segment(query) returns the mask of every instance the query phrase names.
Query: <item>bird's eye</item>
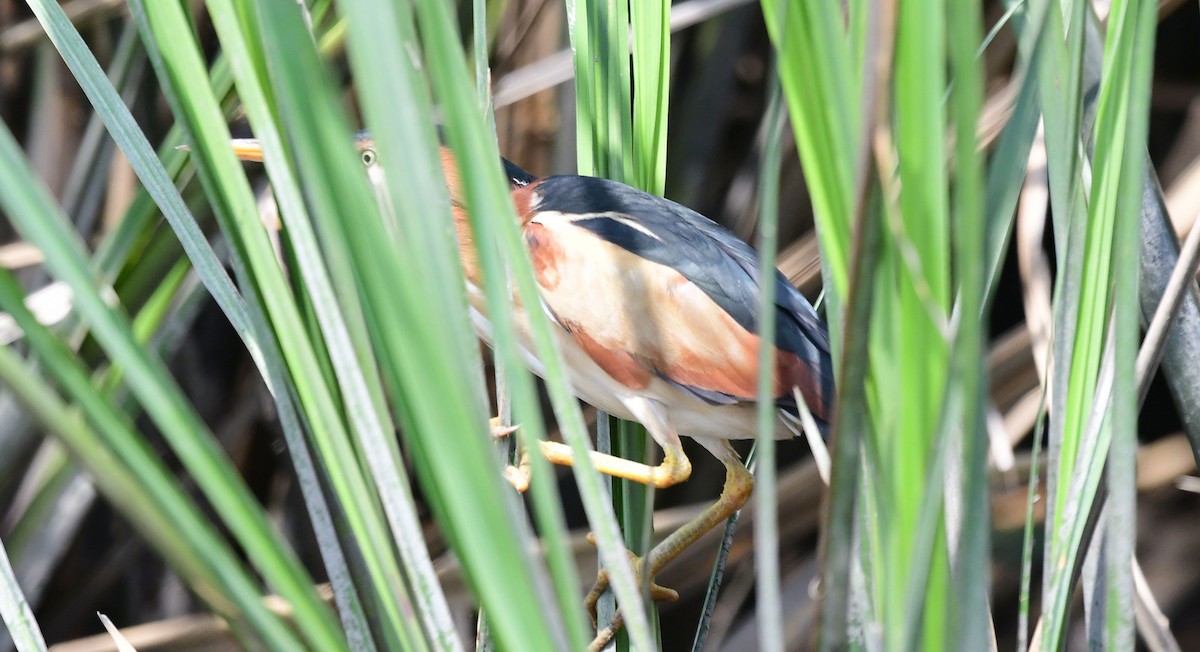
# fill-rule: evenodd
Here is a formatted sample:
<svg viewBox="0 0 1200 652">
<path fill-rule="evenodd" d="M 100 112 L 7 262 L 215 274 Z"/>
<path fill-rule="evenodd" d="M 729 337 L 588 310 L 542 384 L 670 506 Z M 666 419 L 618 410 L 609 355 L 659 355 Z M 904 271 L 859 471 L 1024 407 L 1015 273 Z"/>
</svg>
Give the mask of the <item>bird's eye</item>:
<svg viewBox="0 0 1200 652">
<path fill-rule="evenodd" d="M 373 166 L 376 162 L 376 152 L 372 149 L 363 149 L 361 152 L 361 159 L 364 166 L 369 167 Z"/>
</svg>

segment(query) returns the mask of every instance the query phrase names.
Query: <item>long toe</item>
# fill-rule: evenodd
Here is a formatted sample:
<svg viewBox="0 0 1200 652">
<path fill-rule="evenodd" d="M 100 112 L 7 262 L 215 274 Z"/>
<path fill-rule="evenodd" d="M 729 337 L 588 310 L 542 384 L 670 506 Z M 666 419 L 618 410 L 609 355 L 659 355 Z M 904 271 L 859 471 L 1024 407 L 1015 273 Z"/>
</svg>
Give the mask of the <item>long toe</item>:
<svg viewBox="0 0 1200 652">
<path fill-rule="evenodd" d="M 519 427 L 519 425 L 503 425 L 501 417 L 497 416 L 489 419 L 490 430 L 494 439 L 500 439 L 508 436 L 515 432 Z"/>
<path fill-rule="evenodd" d="M 597 607 L 599 599 L 610 588 L 610 579 L 606 570 L 600 570 L 597 574 L 597 579 L 585 599 L 585 605 L 594 627 L 597 623 Z M 651 580 L 648 587 L 650 599 L 656 602 L 673 602 L 679 599 L 678 591 L 659 585 Z M 630 553 L 635 571 L 635 579 L 641 584 L 644 566 L 641 559 Z"/>
<path fill-rule="evenodd" d="M 510 465 L 504 469 L 503 474 L 504 479 L 520 493 L 524 493 L 528 488 L 530 480 L 530 471 L 527 467 Z"/>
</svg>

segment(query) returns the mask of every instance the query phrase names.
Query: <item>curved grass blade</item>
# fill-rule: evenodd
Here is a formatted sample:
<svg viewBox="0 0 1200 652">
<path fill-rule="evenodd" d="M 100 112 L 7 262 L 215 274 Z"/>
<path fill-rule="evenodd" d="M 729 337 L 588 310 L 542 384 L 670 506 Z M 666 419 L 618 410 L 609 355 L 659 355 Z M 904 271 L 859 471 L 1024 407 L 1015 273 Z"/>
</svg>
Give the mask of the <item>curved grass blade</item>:
<svg viewBox="0 0 1200 652">
<path fill-rule="evenodd" d="M 39 420 L 61 436 L 91 470 L 101 490 L 148 538 L 202 597 L 220 614 L 234 621 L 244 620 L 263 641 L 271 645 L 295 647 L 303 644 L 263 603 L 256 583 L 167 471 L 161 459 L 151 451 L 132 426 L 97 389 L 73 353 L 33 317 L 23 304 L 23 292 L 9 272 L 0 270 L 0 307 L 11 314 L 24 331 L 28 342 L 102 436 L 91 429 L 8 347 L 0 347 L 0 376 Z"/>
<path fill-rule="evenodd" d="M 314 644 L 337 650 L 343 644 L 329 609 L 321 602 L 299 562 L 268 525 L 265 516 L 209 432 L 173 382 L 162 361 L 149 355 L 135 342 L 127 318 L 112 309 L 97 290 L 85 248 L 42 185 L 35 182 L 8 130 L 0 130 L 0 166 L 11 181 L 0 188 L 0 202 L 19 231 L 46 254 L 48 269 L 72 288 L 77 310 L 114 361 L 128 374 L 131 388 L 199 484 L 272 585 L 282 595 L 305 617 L 299 620 Z M 96 86 L 108 89 L 107 100 L 115 115 L 126 111 L 96 65 L 89 74 L 100 75 Z M 203 249 L 209 251 L 207 241 L 203 241 Z M 84 59 L 96 64 L 89 54 Z"/>
<path fill-rule="evenodd" d="M 163 208 L 163 215 L 170 223 L 208 288 L 252 353 L 256 356 L 258 347 L 249 331 L 249 321 L 242 299 L 183 202 L 171 179 L 128 110 L 59 4 L 48 0 L 28 0 L 28 4 L 81 85 L 90 100 L 155 202 Z M 181 153 L 176 160 L 182 161 Z"/>
<path fill-rule="evenodd" d="M 633 80 L 636 91 L 633 95 L 632 120 L 634 170 L 633 185 L 660 197 L 665 192 L 666 172 L 667 119 L 669 113 L 670 65 L 670 0 L 643 0 L 630 3 L 630 16 L 633 28 L 632 53 Z"/>
<path fill-rule="evenodd" d="M 45 652 L 46 645 L 40 629 L 15 577 L 3 544 L 0 541 L 0 617 L 7 628 L 7 632 L 16 646 L 18 652 Z M 3 637 L 0 637 L 0 645 L 4 645 Z"/>
<path fill-rule="evenodd" d="M 480 387 L 461 378 L 475 378 L 469 355 L 472 340 L 467 324 L 447 231 L 426 212 L 411 222 L 398 215 L 405 238 L 398 240 L 379 216 L 349 144 L 349 132 L 329 91 L 318 91 L 281 76 L 278 84 L 292 84 L 291 91 L 314 99 L 305 106 L 285 105 L 284 122 L 305 127 L 296 131 L 314 135 L 311 139 L 297 140 L 297 158 L 303 178 L 333 175 L 337 210 L 354 217 L 333 221 L 353 251 L 360 291 L 370 308 L 370 329 L 388 383 L 401 395 L 401 415 L 422 482 L 438 489 L 428 491 L 439 519 L 493 617 L 499 637 L 509 645 L 552 648 L 554 627 L 539 609 L 520 609 L 523 602 L 537 603 L 536 574 L 521 539 L 525 533 L 512 531 L 514 500 L 501 484 L 498 461 L 486 432 Z M 403 170 L 407 181 L 433 192 L 422 199 L 436 203 L 443 189 L 434 158 L 410 169 L 389 163 L 421 150 L 399 139 L 391 147 L 390 125 L 372 124 L 384 169 Z M 263 21 L 272 25 L 265 41 L 281 57 L 311 56 L 295 42 L 272 44 L 272 38 L 285 36 L 277 26 L 296 20 L 282 8 L 263 3 Z M 363 41 L 376 47 L 399 46 L 404 40 L 394 40 L 398 7 L 390 5 L 369 14 L 370 27 L 389 31 L 388 39 Z M 392 201 L 397 211 L 410 210 L 417 199 L 393 192 Z M 361 78 L 369 109 L 375 102 L 367 89 L 378 89 L 369 73 Z M 415 132 L 432 141 L 430 121 L 426 112 Z M 370 65 L 386 73 L 380 61 L 395 61 L 372 51 Z M 412 102 L 411 95 L 387 106 L 391 112 Z M 435 181 L 424 186 L 408 175 L 432 175 Z M 361 23 L 349 12 L 351 32 L 359 32 Z M 471 97 L 463 105 L 479 118 Z M 355 63 L 356 72 L 370 71 L 360 60 Z M 350 40 L 353 55 L 358 37 Z"/>
<path fill-rule="evenodd" d="M 775 424 L 779 417 L 773 396 L 775 391 L 775 347 L 768 343 L 775 343 L 775 283 L 762 282 L 758 310 L 759 338 L 757 386 L 757 435 L 755 449 L 759 458 L 756 466 L 754 500 L 757 517 L 754 522 L 756 587 L 756 615 L 759 628 L 758 639 L 760 648 L 769 652 L 782 652 L 784 645 L 782 600 L 780 584 L 778 516 L 775 443 Z M 778 245 L 780 167 L 782 158 L 783 100 L 777 75 L 770 75 L 766 143 L 763 156 L 759 195 L 759 279 L 771 279 L 777 274 L 775 267 Z"/>
<path fill-rule="evenodd" d="M 982 4 L 977 0 L 955 0 L 948 3 L 947 39 L 953 84 L 950 106 L 955 133 L 951 224 L 953 267 L 957 288 L 954 337 L 951 354 L 949 387 L 958 397 L 947 402 L 960 404 L 961 428 L 950 429 L 951 449 L 958 457 L 948 462 L 958 475 L 948 474 L 945 482 L 947 533 L 950 544 L 952 594 L 946 642 L 952 649 L 985 650 L 991 645 L 990 634 L 993 630 L 989 605 L 989 569 L 991 555 L 990 488 L 988 477 L 988 437 L 986 427 L 987 386 L 985 368 L 987 270 L 984 262 L 988 247 L 985 196 L 985 160 L 977 145 L 977 127 L 983 104 L 985 75 L 974 45 L 982 34 Z M 946 406 L 943 416 L 954 413 Z"/>
<path fill-rule="evenodd" d="M 623 606 L 627 633 L 637 649 L 651 649 L 653 639 L 640 596 L 601 485 L 588 456 L 590 449 L 578 403 L 568 390 L 561 357 L 556 349 L 548 322 L 541 311 L 530 311 L 528 317 L 557 418 L 576 460 L 575 476 L 589 521 L 596 535 L 601 559 L 609 573 L 614 593 Z M 509 205 L 501 176 L 483 173 L 499 159 L 490 140 L 482 137 L 479 128 L 472 129 L 470 115 L 452 113 L 449 132 L 457 155 L 471 157 L 463 162 L 464 169 L 475 169 L 478 187 L 467 187 L 467 201 L 477 242 L 500 242 L 512 268 L 517 296 L 537 296 L 538 290 L 533 280 L 532 266 L 515 221 L 507 209 L 497 215 L 490 207 Z M 423 33 L 436 33 L 442 49 L 433 61 L 448 66 L 457 55 L 452 55 L 453 33 L 444 7 L 428 1 L 419 4 Z M 466 106 L 466 86 L 460 74 L 449 73 L 456 68 L 448 68 L 445 75 L 434 75 L 435 84 L 440 78 L 439 95 L 446 107 Z M 507 289 L 489 282 L 487 290 L 490 306 L 507 303 Z M 486 262 L 493 254 L 488 247 L 480 247 L 481 260 L 502 270 L 499 261 Z M 514 401 L 520 401 L 517 390 L 523 377 L 517 373 L 514 384 Z M 506 315 L 492 322 L 508 329 Z M 624 27 L 614 27 L 613 31 L 624 35 Z M 515 365 L 518 360 L 513 356 L 508 358 Z M 568 613 L 579 613 L 577 607 Z"/>
<path fill-rule="evenodd" d="M 847 294 L 850 271 L 851 217 L 854 213 L 855 154 L 858 150 L 860 116 L 859 89 L 852 87 L 852 80 L 858 79 L 845 33 L 841 7 L 831 3 L 797 3 L 786 0 L 762 0 L 763 13 L 771 40 L 775 48 L 784 92 L 819 227 L 817 230 L 830 305 L 830 323 L 840 323 L 841 298 Z M 835 358 L 841 339 L 834 336 Z M 824 107 L 839 107 L 843 110 L 831 111 Z"/>
<path fill-rule="evenodd" d="M 169 3 L 136 3 L 133 8 L 145 36 L 152 41 L 151 56 L 172 106 L 190 132 L 200 175 L 207 188 L 223 230 L 233 245 L 235 263 L 241 259 L 247 266 L 238 272 L 245 285 L 256 288 L 279 342 L 312 436 L 334 494 L 338 497 L 350 531 L 354 533 L 380 608 L 377 624 L 387 647 L 419 645 L 412 612 L 406 605 L 403 578 L 376 499 L 367 485 L 330 388 L 324 383 L 325 378 L 260 221 L 245 176 L 231 148 L 228 130 L 208 86 L 192 82 L 206 73 L 183 9 Z M 304 37 L 311 45 L 311 38 L 305 29 Z"/>
<path fill-rule="evenodd" d="M 574 65 L 576 84 L 577 164 L 580 173 L 622 181 L 661 196 L 665 188 L 667 113 L 669 94 L 670 29 L 669 3 L 656 0 L 629 4 L 602 0 L 585 0 L 578 5 L 568 2 L 570 37 L 575 54 Z M 651 547 L 654 489 L 625 480 L 612 480 L 612 500 L 628 549 L 642 555 Z M 652 461 L 652 443 L 643 425 L 612 419 L 616 426 L 616 437 L 596 439 L 600 450 L 638 462 Z M 604 620 L 598 625 L 608 631 L 614 598 L 608 592 L 602 598 Z M 619 651 L 629 649 L 630 639 L 621 631 L 616 640 Z M 657 632 L 658 609 L 650 602 L 648 617 Z M 631 34 L 633 55 L 631 68 L 629 55 Z"/>
<path fill-rule="evenodd" d="M 263 359 L 257 361 L 260 372 L 276 402 L 277 413 L 326 569 L 333 587 L 346 633 L 355 649 L 363 649 L 371 644 L 360 603 L 351 583 L 348 566 L 332 522 L 328 506 L 305 440 L 301 416 L 296 412 L 297 398 L 293 382 L 285 373 L 281 354 L 261 312 L 257 291 L 249 284 L 243 286 L 249 300 L 250 325 L 263 343 Z M 154 207 L 145 189 L 141 189 L 117 228 L 110 232 L 100 244 L 96 252 L 97 265 L 101 278 L 111 281 L 116 275 L 118 266 L 142 233 L 152 226 L 150 220 L 155 216 Z M 159 152 L 169 175 L 182 184 L 194 176 L 194 170 L 186 162 L 188 156 L 176 148 L 183 143 L 183 127 L 175 124 L 165 138 Z M 210 85 L 227 114 L 231 112 L 233 77 L 226 55 L 219 53 L 210 71 Z M 328 10 L 331 0 L 317 0 L 312 7 L 313 16 L 320 16 Z M 322 43 L 336 43 L 335 34 L 327 33 L 322 39 Z M 245 267 L 235 257 L 234 270 Z M 168 213 L 172 210 L 169 204 L 164 208 Z"/>
<path fill-rule="evenodd" d="M 1079 274 L 1078 290 L 1063 294 L 1068 305 L 1078 305 L 1078 325 L 1070 341 L 1069 376 L 1056 389 L 1067 395 L 1058 460 L 1058 483 L 1051 482 L 1053 515 L 1046 518 L 1051 534 L 1048 559 L 1066 559 L 1069 563 L 1050 566 L 1045 588 L 1044 647 L 1058 646 L 1064 634 L 1075 564 L 1069 562 L 1082 552 L 1079 548 L 1105 459 L 1122 467 L 1113 472 L 1119 484 L 1108 488 L 1118 496 L 1121 528 L 1108 543 L 1115 546 L 1107 583 L 1111 590 L 1106 598 L 1105 635 L 1109 644 L 1132 641 L 1132 579 L 1130 570 L 1132 523 L 1133 472 L 1129 460 L 1112 458 L 1112 442 L 1128 455 L 1136 439 L 1137 389 L 1128 383 L 1113 384 L 1112 403 L 1093 404 L 1110 381 L 1098 358 L 1112 356 L 1113 365 L 1131 374 L 1137 345 L 1136 289 L 1123 271 L 1136 264 L 1137 254 L 1128 245 L 1138 242 L 1137 223 L 1145 163 L 1144 148 L 1154 20 L 1153 8 L 1133 3 L 1117 3 L 1110 18 L 1094 131 L 1094 179 L 1091 184 L 1086 227 L 1076 226 L 1084 239 L 1082 261 L 1065 272 Z M 1091 421 L 1099 419 L 1103 425 L 1097 438 L 1089 437 Z M 1078 32 L 1090 31 L 1089 18 L 1078 17 Z M 1084 44 L 1081 32 L 1077 66 L 1082 72 Z"/>
<path fill-rule="evenodd" d="M 511 293 L 506 280 L 511 275 L 518 296 L 538 296 L 526 250 L 518 232 L 507 190 L 497 167 L 499 160 L 494 137 L 483 133 L 478 111 L 473 109 L 468 83 L 457 63 L 462 60 L 461 46 L 457 42 L 451 16 L 438 3 L 417 3 L 417 18 L 424 36 L 432 83 L 446 113 L 446 131 L 457 160 L 461 177 L 469 181 L 462 186 L 475 243 L 483 243 L 478 248 L 496 353 L 505 370 L 517 422 L 523 424 L 518 433 L 527 449 L 533 450 L 544 434 L 531 375 L 524 371 L 511 320 Z M 565 632 L 572 647 L 586 644 L 586 633 L 578 598 L 580 594 L 566 540 L 562 536 L 564 524 L 549 465 L 536 454 L 531 456 L 534 513 L 546 538 L 549 569 Z M 554 349 L 545 348 L 550 336 L 541 311 L 530 311 L 528 316 L 534 332 L 555 411 L 566 438 L 573 446 L 580 440 L 587 445 L 577 402 L 568 393 Z M 588 477 L 595 480 L 592 492 L 581 480 L 581 491 L 590 521 L 598 504 L 604 502 L 594 470 Z M 626 562 L 612 531 L 597 527 L 601 556 L 615 556 Z M 491 609 L 493 629 L 499 632 L 505 627 L 501 614 Z M 458 270 L 451 278 L 460 284 Z"/>
<path fill-rule="evenodd" d="M 264 92 L 267 83 L 257 72 L 266 69 L 266 61 L 257 66 L 252 65 L 251 47 L 241 31 L 234 5 L 226 0 L 208 3 L 224 48 L 231 58 L 246 111 L 264 152 L 266 166 L 293 246 L 307 295 L 311 298 L 353 431 L 378 491 L 388 522 L 410 582 L 414 585 L 414 600 L 428 636 L 446 649 L 458 643 L 447 605 L 424 543 L 403 463 L 393 437 L 394 426 L 383 402 L 383 392 L 367 339 L 348 264 L 334 257 L 336 249 L 327 248 L 331 270 L 338 270 L 341 293 L 336 291 L 327 271 L 296 176 L 288 163 L 281 135 L 276 125 L 269 99 Z M 246 31 L 257 34 L 256 26 Z M 338 296 L 347 307 L 340 306 Z"/>
</svg>

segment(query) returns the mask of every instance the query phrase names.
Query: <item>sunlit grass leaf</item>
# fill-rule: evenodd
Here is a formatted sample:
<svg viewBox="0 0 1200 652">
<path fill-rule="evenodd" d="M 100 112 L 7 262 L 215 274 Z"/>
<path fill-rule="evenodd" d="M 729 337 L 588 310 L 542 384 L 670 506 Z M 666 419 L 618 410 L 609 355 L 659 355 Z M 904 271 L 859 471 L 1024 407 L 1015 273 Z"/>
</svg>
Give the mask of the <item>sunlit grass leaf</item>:
<svg viewBox="0 0 1200 652">
<path fill-rule="evenodd" d="M 1088 615 L 1102 621 L 1106 643 L 1120 648 L 1132 645 L 1132 570 L 1135 480 L 1132 457 L 1136 447 L 1136 419 L 1139 397 L 1134 383 L 1112 381 L 1112 377 L 1132 378 L 1139 335 L 1137 285 L 1127 270 L 1137 268 L 1137 249 L 1148 115 L 1147 96 L 1152 65 L 1154 22 L 1153 3 L 1113 3 L 1099 83 L 1099 95 L 1094 126 L 1092 170 L 1085 226 L 1070 226 L 1084 238 L 1078 291 L 1064 293 L 1061 301 L 1078 305 L 1077 327 L 1070 342 L 1070 376 L 1054 390 L 1067 394 L 1058 459 L 1058 482 L 1050 487 L 1057 510 L 1047 524 L 1051 531 L 1050 549 L 1057 560 L 1045 585 L 1044 648 L 1057 647 L 1064 634 L 1077 560 L 1083 553 L 1083 538 L 1104 467 L 1108 466 L 1108 493 L 1114 502 L 1108 517 L 1116 520 L 1102 532 L 1106 561 L 1104 611 Z M 1085 43 L 1079 46 L 1078 68 L 1087 79 Z M 1080 19 L 1079 31 L 1092 30 L 1091 15 Z"/>
<path fill-rule="evenodd" d="M 237 331 L 241 333 L 252 353 L 256 352 L 257 346 L 249 332 L 248 320 L 242 300 L 174 186 L 171 178 L 85 43 L 58 4 L 47 0 L 31 0 L 30 6 L 78 80 L 112 135 L 138 174 L 149 194 L 162 209 L 164 217 L 170 222 L 207 285 Z M 183 155 L 175 152 L 171 158 L 178 165 L 182 165 Z"/>
<path fill-rule="evenodd" d="M 575 55 L 577 147 L 577 166 L 581 174 L 599 176 L 627 183 L 660 196 L 665 189 L 670 50 L 669 3 L 657 0 L 641 3 L 605 2 L 601 0 L 582 0 L 568 4 L 570 36 Z M 611 480 L 613 500 L 627 547 L 640 556 L 648 552 L 652 543 L 653 489 L 629 480 Z M 654 445 L 642 425 L 613 419 L 616 426 L 610 438 L 597 438 L 603 452 L 605 443 L 610 445 L 609 453 L 639 462 L 652 462 Z M 637 625 L 629 628 L 631 636 L 620 633 L 617 639 L 617 649 L 642 648 Z M 619 585 L 614 587 L 625 619 L 630 620 L 631 601 L 622 597 Z M 657 631 L 658 609 L 649 603 L 648 620 Z M 604 602 L 602 611 L 607 612 L 612 603 Z M 605 567 L 611 569 L 611 561 L 605 560 Z M 632 60 L 627 56 L 632 45 Z"/>
<path fill-rule="evenodd" d="M 229 548 L 171 477 L 162 461 L 133 430 L 130 422 L 99 394 L 78 360 L 23 306 L 23 293 L 9 272 L 0 272 L 0 306 L 17 320 L 31 346 L 85 414 L 95 430 L 72 409 L 9 347 L 0 347 L 0 377 L 34 415 L 52 431 L 58 434 L 94 474 L 99 489 L 124 513 L 218 613 L 234 621 L 244 621 L 255 635 L 268 644 L 300 646 L 300 641 L 262 604 L 258 587 Z"/>
<path fill-rule="evenodd" d="M 277 591 L 294 601 L 295 607 L 312 619 L 304 625 L 312 640 L 338 648 L 341 636 L 327 607 L 321 603 L 299 562 L 268 525 L 266 518 L 218 444 L 174 383 L 161 360 L 149 355 L 135 340 L 127 317 L 110 307 L 94 284 L 94 272 L 89 268 L 86 250 L 43 186 L 35 182 L 7 129 L 0 131 L 0 164 L 9 180 L 20 180 L 0 188 L 0 202 L 21 234 L 46 254 L 49 271 L 72 288 L 76 308 L 115 363 L 121 366 L 134 393 L 198 483 L 207 498 L 219 508 L 227 524 Z"/>
<path fill-rule="evenodd" d="M 958 4 L 948 13 L 942 4 L 851 2 L 846 26 L 835 7 L 763 3 L 818 224 L 827 291 L 832 291 L 831 327 L 835 359 L 839 359 L 839 409 L 834 421 L 833 511 L 826 545 L 828 598 L 822 614 L 822 648 L 835 649 L 874 630 L 888 648 L 953 649 L 984 631 L 987 618 L 984 565 L 987 559 L 983 361 L 984 233 L 984 159 L 976 150 L 975 130 L 982 104 L 982 71 L 976 56 L 982 31 L 978 6 Z M 857 628 L 850 623 L 851 613 L 878 619 Z M 947 160 L 947 134 L 954 128 L 955 155 Z M 852 584 L 855 561 L 862 564 L 864 582 Z M 852 529 L 857 500 L 860 530 Z M 952 85 L 946 75 L 948 62 L 954 77 Z"/>
<path fill-rule="evenodd" d="M 860 91 L 853 82 L 860 79 L 854 56 L 861 56 L 844 37 L 842 12 L 836 5 L 825 3 L 791 3 L 784 0 L 763 0 L 762 9 L 771 39 L 777 53 L 779 72 L 812 201 L 818 228 L 827 293 L 833 324 L 840 319 L 840 299 L 848 290 L 851 220 L 855 204 L 853 188 L 861 108 L 857 101 Z M 833 337 L 836 354 L 840 338 Z M 836 112 L 826 107 L 840 107 Z"/>
<path fill-rule="evenodd" d="M 266 92 L 266 59 L 253 55 L 262 49 L 256 39 L 245 36 L 258 34 L 257 14 L 250 12 L 239 22 L 233 3 L 213 2 L 210 7 L 223 44 L 232 61 L 246 109 L 260 143 L 285 223 L 288 241 L 295 254 L 305 296 L 310 300 L 323 339 L 317 341 L 331 362 L 349 424 L 357 440 L 360 460 L 372 472 L 390 529 L 390 534 L 417 589 L 413 598 L 429 638 L 449 645 L 456 642 L 446 605 L 423 542 L 404 467 L 392 434 L 394 428 L 386 405 L 354 285 L 353 272 L 344 255 L 344 248 L 328 247 L 322 256 L 295 174 L 289 164 L 273 110 L 275 97 Z M 336 291 L 326 261 L 330 270 L 336 272 Z M 330 460 L 327 464 L 344 464 L 349 460 Z M 347 586 L 342 599 L 352 599 Z"/>
<path fill-rule="evenodd" d="M 280 63 L 277 84 L 290 94 L 313 97 L 302 111 L 300 103 L 282 106 L 284 123 L 305 127 L 292 131 L 309 135 L 294 142 L 301 176 L 325 185 L 338 204 L 329 219 L 340 213 L 349 216 L 335 221 L 343 239 L 353 248 L 356 278 L 368 312 L 368 327 L 389 385 L 400 395 L 402 424 L 417 463 L 418 477 L 424 484 L 444 530 L 460 556 L 501 641 L 543 649 L 566 645 L 560 619 L 548 618 L 544 578 L 528 555 L 527 532 L 508 525 L 516 522 L 514 494 L 504 488 L 488 434 L 479 384 L 467 380 L 477 377 L 478 356 L 474 353 L 451 234 L 446 203 L 422 215 L 418 201 L 437 202 L 445 186 L 437 171 L 429 113 L 410 113 L 411 118 L 423 122 L 412 135 L 424 135 L 427 150 L 394 136 L 393 126 L 372 122 L 383 87 L 403 92 L 406 83 L 419 84 L 416 78 L 400 79 L 399 85 L 376 52 L 368 61 L 354 54 L 352 61 L 362 83 L 379 158 L 389 184 L 405 178 L 405 158 L 422 161 L 411 168 L 429 176 L 432 193 L 419 200 L 410 193 L 394 192 L 391 198 L 402 239 L 380 217 L 350 143 L 350 128 L 338 119 L 332 95 L 304 84 L 296 67 L 317 65 L 308 52 L 296 61 L 297 39 L 288 44 L 277 25 L 290 25 L 295 36 L 296 15 L 285 15 L 282 8 L 263 4 L 263 23 L 274 26 L 266 34 L 268 56 Z M 394 47 L 402 48 L 405 23 L 412 35 L 411 18 L 396 8 L 375 7 L 380 11 L 349 15 L 351 32 L 382 30 Z M 456 52 L 442 58 L 447 66 L 464 60 L 461 45 L 455 42 Z M 387 105 L 390 110 L 414 104 L 415 95 Z M 464 102 L 474 120 L 481 118 L 473 98 Z M 428 346 L 411 347 L 415 337 Z M 381 72 L 389 86 L 377 85 Z M 439 213 L 446 216 L 442 222 L 429 218 Z M 482 538 L 473 533 L 490 532 Z"/>
<path fill-rule="evenodd" d="M 757 354 L 757 422 L 755 488 L 753 498 L 758 517 L 755 521 L 756 608 L 761 650 L 780 651 L 784 649 L 783 615 L 781 589 L 775 442 L 776 421 L 779 417 L 773 396 L 775 392 L 774 364 L 775 348 L 766 344 L 775 341 L 776 285 L 770 282 L 763 282 L 757 314 L 759 328 L 760 345 Z M 780 174 L 784 117 L 782 92 L 776 79 L 772 79 L 770 103 L 767 119 L 766 147 L 763 156 L 764 175 L 759 190 L 760 209 L 758 250 L 760 257 L 758 274 L 760 279 L 772 279 L 776 273 L 775 264 L 778 246 Z"/>
<path fill-rule="evenodd" d="M 47 648 L 44 639 L 32 612 L 15 577 L 3 544 L 0 542 L 0 619 L 5 625 L 9 636 L 19 652 L 30 652 L 43 651 Z M 0 636 L 0 642 L 5 637 Z"/>
<path fill-rule="evenodd" d="M 952 435 L 949 447 L 959 458 L 950 460 L 947 493 L 947 536 L 951 543 L 951 588 L 950 615 L 946 639 L 947 647 L 961 649 L 985 649 L 990 643 L 991 619 L 988 587 L 991 546 L 989 510 L 988 443 L 985 414 L 987 397 L 984 361 L 988 319 L 986 310 L 987 272 L 985 254 L 990 243 L 985 220 L 985 159 L 977 146 L 976 127 L 983 107 L 984 81 L 983 65 L 972 46 L 982 35 L 982 2 L 957 1 L 948 3 L 947 37 L 953 79 L 950 106 L 954 132 L 954 171 L 951 220 L 953 268 L 959 289 L 955 309 L 959 316 L 953 342 L 949 385 L 962 407 L 959 442 Z M 942 415 L 957 413 L 946 409 Z"/>
</svg>

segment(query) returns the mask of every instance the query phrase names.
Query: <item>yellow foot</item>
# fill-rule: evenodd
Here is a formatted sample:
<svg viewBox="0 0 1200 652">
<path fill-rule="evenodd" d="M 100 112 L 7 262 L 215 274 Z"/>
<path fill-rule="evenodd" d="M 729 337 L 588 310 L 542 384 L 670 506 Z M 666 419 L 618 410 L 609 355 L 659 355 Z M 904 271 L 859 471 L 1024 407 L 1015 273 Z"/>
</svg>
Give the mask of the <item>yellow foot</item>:
<svg viewBox="0 0 1200 652">
<path fill-rule="evenodd" d="M 597 621 L 597 605 L 600 598 L 609 586 L 609 578 L 606 571 L 600 570 L 597 576 L 597 580 L 585 599 L 585 604 L 594 626 Z M 656 584 L 652 580 L 649 584 L 649 597 L 656 602 L 673 602 L 679 599 L 678 591 Z M 642 581 L 640 558 L 635 566 L 636 577 L 640 585 Z"/>
<path fill-rule="evenodd" d="M 519 425 L 503 425 L 500 416 L 490 418 L 489 423 L 491 432 L 494 439 L 501 439 L 510 435 L 518 429 Z"/>
<path fill-rule="evenodd" d="M 701 537 L 740 509 L 748 501 L 753 489 L 753 478 L 726 441 L 709 449 L 726 465 L 726 482 L 720 498 L 715 503 L 657 545 L 642 559 L 635 558 L 634 568 L 638 578 L 653 578 L 672 560 Z M 594 623 L 596 619 L 595 605 L 608 583 L 608 576 L 602 573 L 588 596 L 586 604 Z M 597 649 L 601 649 L 622 625 L 623 621 L 618 610 L 609 626 L 599 632 L 593 646 Z M 655 600 L 678 600 L 677 592 L 652 584 L 650 594 Z"/>
<path fill-rule="evenodd" d="M 530 480 L 531 473 L 526 463 L 519 466 L 512 465 L 506 466 L 503 472 L 504 479 L 520 493 L 524 493 L 528 489 Z"/>
<path fill-rule="evenodd" d="M 610 579 L 607 571 L 602 569 L 598 572 L 596 581 L 585 599 L 585 605 L 595 627 L 597 623 L 597 605 L 600 598 L 608 589 L 610 585 Z M 650 577 L 649 586 L 649 597 L 656 602 L 673 602 L 679 599 L 678 591 L 656 584 Z M 644 580 L 644 559 L 638 557 L 631 551 L 626 550 L 631 560 L 638 585 L 640 586 Z M 614 616 L 613 622 L 609 627 L 615 630 L 619 628 L 622 621 L 619 610 Z M 587 540 L 595 546 L 594 534 L 588 533 Z"/>
<path fill-rule="evenodd" d="M 606 647 L 623 625 L 623 614 L 619 608 L 614 613 L 612 619 L 606 627 L 598 631 L 596 637 L 588 647 L 589 652 L 598 652 Z M 607 573 L 601 569 L 598 574 L 596 583 L 585 599 L 585 603 L 592 620 L 593 627 L 597 626 L 597 604 L 599 599 L 608 588 L 609 580 Z M 658 585 L 651 580 L 649 584 L 649 597 L 656 602 L 673 602 L 679 599 L 678 591 Z M 629 555 L 635 559 L 634 567 L 636 578 L 641 585 L 643 569 L 643 560 L 634 556 L 631 551 Z"/>
<path fill-rule="evenodd" d="M 519 492 L 523 493 L 528 489 L 531 473 L 527 456 L 522 449 L 519 465 L 508 465 L 503 472 L 503 478 Z M 490 430 L 494 439 L 499 440 L 509 436 L 518 429 L 519 425 L 503 425 L 500 416 L 489 419 Z"/>
</svg>

